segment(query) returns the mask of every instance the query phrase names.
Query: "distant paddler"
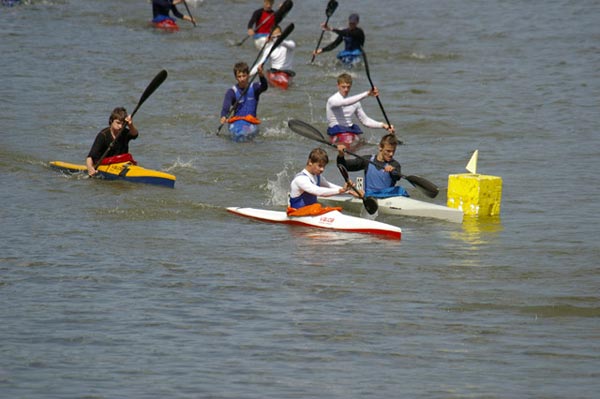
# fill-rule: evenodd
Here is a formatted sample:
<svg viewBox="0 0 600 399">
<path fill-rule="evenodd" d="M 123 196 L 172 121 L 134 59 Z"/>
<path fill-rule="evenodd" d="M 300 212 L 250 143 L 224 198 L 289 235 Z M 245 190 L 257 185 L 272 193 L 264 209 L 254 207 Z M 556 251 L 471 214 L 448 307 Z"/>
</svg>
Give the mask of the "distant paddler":
<svg viewBox="0 0 600 399">
<path fill-rule="evenodd" d="M 360 59 L 362 53 L 361 49 L 364 45 L 365 39 L 364 31 L 358 26 L 359 20 L 359 15 L 354 13 L 349 16 L 348 23 L 348 27 L 344 29 L 335 29 L 330 27 L 327 22 L 322 24 L 322 29 L 325 31 L 332 31 L 338 35 L 335 40 L 326 46 L 321 48 L 317 48 L 313 53 L 314 56 L 334 49 L 344 41 L 344 49 L 337 54 L 337 59 L 345 65 L 352 66 L 356 61 Z"/>
<path fill-rule="evenodd" d="M 195 26 L 196 22 L 195 19 L 191 15 L 184 15 L 177 9 L 176 5 L 182 3 L 187 7 L 185 0 L 152 0 L 152 5 L 153 17 L 152 22 L 156 27 L 177 30 L 178 28 L 176 23 L 176 19 L 170 16 L 170 12 L 177 18 L 192 22 Z"/>
<path fill-rule="evenodd" d="M 270 68 L 267 72 L 267 78 L 270 83 L 281 88 L 287 88 L 291 79 L 295 74 L 293 67 L 294 51 L 296 47 L 296 43 L 290 39 L 281 41 L 280 45 L 271 52 L 271 49 L 274 44 L 282 35 L 282 31 L 280 26 L 275 26 L 263 51 L 262 56 L 250 72 L 251 76 L 256 74 L 259 66 L 270 61 Z"/>
<path fill-rule="evenodd" d="M 253 37 L 255 46 L 260 51 L 262 51 L 267 41 L 269 36 L 272 32 L 274 27 L 282 21 L 293 6 L 293 0 L 285 0 L 279 7 L 277 11 L 273 11 L 273 0 L 264 0 L 263 7 L 254 11 L 248 23 L 248 27 L 247 36 L 236 45 L 241 46 L 249 37 Z"/>
</svg>

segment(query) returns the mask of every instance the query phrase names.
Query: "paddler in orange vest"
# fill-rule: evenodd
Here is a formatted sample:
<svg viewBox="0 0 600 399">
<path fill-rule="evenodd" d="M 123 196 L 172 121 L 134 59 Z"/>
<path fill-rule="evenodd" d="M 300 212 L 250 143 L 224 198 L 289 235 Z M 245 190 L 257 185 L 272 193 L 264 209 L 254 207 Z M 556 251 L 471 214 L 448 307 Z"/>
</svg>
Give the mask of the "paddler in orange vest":
<svg viewBox="0 0 600 399">
<path fill-rule="evenodd" d="M 250 85 L 249 66 L 244 62 L 239 62 L 234 65 L 233 71 L 237 84 L 226 91 L 223 101 L 220 120 L 221 124 L 229 123 L 229 130 L 232 136 L 235 141 L 246 141 L 251 139 L 258 134 L 260 121 L 257 117 L 257 110 L 260 94 L 268 89 L 268 83 L 263 73 L 263 68 L 260 64 L 257 71 L 258 72 L 259 82 L 254 82 Z M 229 117 L 232 113 L 233 117 Z"/>
<path fill-rule="evenodd" d="M 347 192 L 350 188 L 350 183 L 346 183 L 343 187 L 329 182 L 322 174 L 329 161 L 327 152 L 321 148 L 315 148 L 310 153 L 305 168 L 295 176 L 291 183 L 290 190 L 290 209 L 288 209 L 288 215 L 294 215 L 293 212 L 301 208 L 317 204 L 317 196 L 326 197 L 341 194 Z M 351 191 L 350 194 L 357 195 Z"/>
<path fill-rule="evenodd" d="M 135 164 L 135 162 L 129 153 L 129 149 L 128 144 L 130 140 L 138 139 L 139 133 L 133 122 L 132 118 L 123 107 L 117 107 L 111 113 L 109 119 L 109 126 L 103 129 L 98 133 L 86 159 L 86 164 L 89 176 L 93 176 L 99 172 L 95 168 L 96 163 L 102 158 L 107 149 L 111 148 L 102 160 L 102 164 L 106 164 L 129 161 Z"/>
</svg>

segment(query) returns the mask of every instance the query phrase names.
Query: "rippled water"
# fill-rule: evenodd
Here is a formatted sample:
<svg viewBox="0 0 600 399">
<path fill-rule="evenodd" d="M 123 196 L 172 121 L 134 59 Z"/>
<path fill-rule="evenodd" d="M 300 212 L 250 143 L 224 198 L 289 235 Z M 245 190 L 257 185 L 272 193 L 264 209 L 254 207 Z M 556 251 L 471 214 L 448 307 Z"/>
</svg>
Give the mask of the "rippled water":
<svg viewBox="0 0 600 399">
<path fill-rule="evenodd" d="M 190 1 L 190 9 L 199 20 L 198 28 L 182 22 L 180 32 L 169 35 L 149 28 L 150 2 L 22 0 L 20 5 L 0 8 L 0 144 L 1 230 L 0 237 L 0 397 L 15 398 L 284 398 L 393 398 L 593 398 L 600 389 L 598 230 L 598 115 L 600 92 L 599 1 L 538 1 L 494 0 L 341 2 L 330 23 L 343 27 L 350 12 L 360 12 L 372 74 L 387 113 L 406 143 L 397 153 L 405 173 L 422 175 L 446 189 L 448 174 L 462 173 L 472 151 L 479 149 L 479 172 L 503 177 L 502 216 L 467 220 L 462 224 L 387 216 L 378 219 L 403 227 L 402 242 L 254 222 L 227 214 L 227 205 L 282 209 L 290 182 L 315 144 L 289 131 L 286 121 L 294 117 L 325 128 L 324 105 L 341 70 L 329 52 L 309 63 L 324 16 L 326 1 L 297 1 L 284 23 L 295 22 L 297 78 L 288 92 L 270 89 L 261 99 L 262 136 L 253 143 L 237 144 L 215 135 L 223 93 L 233 82 L 231 67 L 237 59 L 252 63 L 256 55 L 250 40 L 238 48 L 248 18 L 261 1 Z M 130 147 L 140 165 L 176 174 L 176 189 L 65 177 L 47 167 L 48 160 L 82 162 L 97 132 L 106 125 L 110 110 L 120 104 L 132 111 L 148 82 L 164 67 L 170 77 L 142 106 L 134 119 L 142 135 Z M 355 93 L 370 87 L 363 67 L 352 70 Z M 382 120 L 376 101 L 363 101 L 367 114 Z M 368 142 L 376 143 L 382 132 L 366 131 Z M 325 174 L 331 181 L 342 182 L 332 167 Z M 434 202 L 445 204 L 445 191 Z"/>
</svg>

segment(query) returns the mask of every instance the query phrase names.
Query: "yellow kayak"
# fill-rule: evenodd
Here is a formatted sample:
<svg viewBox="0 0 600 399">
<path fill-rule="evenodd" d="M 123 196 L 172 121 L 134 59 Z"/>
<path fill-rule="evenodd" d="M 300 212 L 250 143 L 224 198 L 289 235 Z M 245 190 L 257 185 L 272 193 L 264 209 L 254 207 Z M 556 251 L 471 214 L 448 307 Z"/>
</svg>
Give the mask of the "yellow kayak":
<svg viewBox="0 0 600 399">
<path fill-rule="evenodd" d="M 130 162 L 121 162 L 104 165 L 99 165 L 98 170 L 100 177 L 110 180 L 124 180 L 133 182 L 159 185 L 173 188 L 176 180 L 175 176 L 167 173 L 144 168 L 136 165 Z M 53 161 L 49 163 L 51 167 L 66 173 L 87 173 L 86 165 L 70 163 L 59 161 Z"/>
</svg>

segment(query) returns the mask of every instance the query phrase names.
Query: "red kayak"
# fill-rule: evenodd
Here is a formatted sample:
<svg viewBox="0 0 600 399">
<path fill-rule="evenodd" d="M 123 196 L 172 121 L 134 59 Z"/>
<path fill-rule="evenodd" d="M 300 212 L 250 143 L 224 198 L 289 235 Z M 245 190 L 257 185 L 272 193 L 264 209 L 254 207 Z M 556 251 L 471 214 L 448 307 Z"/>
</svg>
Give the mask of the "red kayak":
<svg viewBox="0 0 600 399">
<path fill-rule="evenodd" d="M 273 86 L 278 87 L 285 90 L 287 89 L 292 80 L 292 76 L 287 73 L 283 71 L 267 71 L 266 76 L 269 83 Z"/>
<path fill-rule="evenodd" d="M 170 19 L 165 19 L 159 22 L 151 22 L 154 27 L 162 30 L 174 32 L 179 30 L 179 27 L 176 22 Z"/>
<path fill-rule="evenodd" d="M 340 144 L 345 145 L 348 150 L 353 151 L 360 147 L 364 142 L 362 139 L 362 135 L 357 134 L 349 132 L 343 132 L 345 133 L 340 133 L 329 137 L 331 143 L 335 145 Z"/>
</svg>

